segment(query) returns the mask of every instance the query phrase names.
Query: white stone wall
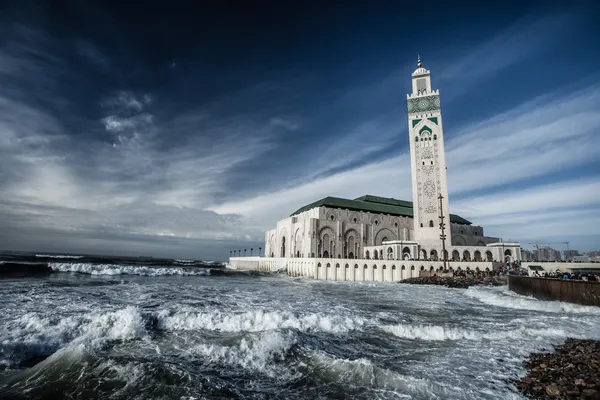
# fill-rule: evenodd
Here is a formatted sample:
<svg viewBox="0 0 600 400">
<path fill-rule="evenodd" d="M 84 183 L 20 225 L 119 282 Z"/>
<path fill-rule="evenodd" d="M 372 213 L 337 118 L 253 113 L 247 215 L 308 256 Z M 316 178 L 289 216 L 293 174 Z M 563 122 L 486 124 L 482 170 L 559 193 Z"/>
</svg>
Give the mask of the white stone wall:
<svg viewBox="0 0 600 400">
<path fill-rule="evenodd" d="M 385 240 L 410 240 L 412 228 L 412 218 L 399 216 L 385 215 L 325 207 L 318 207 L 279 221 L 276 228 L 265 233 L 265 254 L 268 257 L 315 258 L 326 254 L 332 258 L 357 257 L 362 254 L 365 246 L 380 244 Z"/>
<path fill-rule="evenodd" d="M 284 270 L 288 276 L 299 277 L 305 277 L 321 280 L 373 282 L 395 282 L 414 277 L 418 277 L 421 271 L 436 271 L 443 268 L 443 262 L 426 261 L 343 259 L 335 259 L 315 258 L 311 259 L 291 258 L 231 257 L 228 263 L 239 269 L 266 271 L 272 272 Z M 462 263 L 448 262 L 447 267 L 454 270 L 463 269 L 479 270 L 484 271 L 493 269 L 493 262 L 476 262 Z"/>
</svg>

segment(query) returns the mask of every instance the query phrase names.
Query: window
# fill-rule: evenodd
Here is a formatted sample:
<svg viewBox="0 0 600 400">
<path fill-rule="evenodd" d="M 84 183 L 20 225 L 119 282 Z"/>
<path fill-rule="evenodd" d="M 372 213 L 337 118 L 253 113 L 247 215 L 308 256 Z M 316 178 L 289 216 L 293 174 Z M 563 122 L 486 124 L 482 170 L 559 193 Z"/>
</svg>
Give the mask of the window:
<svg viewBox="0 0 600 400">
<path fill-rule="evenodd" d="M 433 220 L 430 220 L 429 223 L 429 227 L 434 227 L 434 225 Z"/>
<path fill-rule="evenodd" d="M 376 224 L 374 225 L 378 225 L 378 221 L 376 219 L 374 223 Z"/>
<path fill-rule="evenodd" d="M 353 219 L 354 223 L 357 223 L 357 218 L 355 218 Z"/>
<path fill-rule="evenodd" d="M 435 140 L 437 140 L 437 135 L 434 135 L 433 138 Z"/>
<path fill-rule="evenodd" d="M 415 138 L 416 143 L 417 142 L 419 141 L 419 137 L 417 135 Z"/>
<path fill-rule="evenodd" d="M 423 227 L 423 223 L 422 224 L 421 222 L 420 227 Z"/>
<path fill-rule="evenodd" d="M 398 227 L 398 223 L 397 222 L 393 225 L 396 227 Z"/>
<path fill-rule="evenodd" d="M 332 214 L 330 217 L 331 221 L 334 221 L 334 217 Z"/>
</svg>

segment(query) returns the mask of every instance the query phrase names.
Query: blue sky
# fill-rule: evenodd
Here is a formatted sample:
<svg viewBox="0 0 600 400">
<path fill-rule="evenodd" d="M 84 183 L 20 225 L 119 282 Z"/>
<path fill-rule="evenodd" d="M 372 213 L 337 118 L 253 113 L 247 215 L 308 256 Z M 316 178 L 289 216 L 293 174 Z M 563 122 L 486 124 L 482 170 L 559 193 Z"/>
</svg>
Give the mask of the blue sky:
<svg viewBox="0 0 600 400">
<path fill-rule="evenodd" d="M 259 247 L 267 229 L 299 207 L 325 196 L 353 197 L 370 194 L 411 200 L 407 129 L 406 98 L 418 53 L 432 74 L 433 86 L 441 91 L 452 211 L 484 227 L 486 234 L 523 242 L 571 241 L 570 247 L 582 250 L 600 249 L 600 58 L 599 14 L 596 2 L 502 2 L 492 6 L 465 2 L 459 7 L 427 2 L 408 8 L 397 2 L 382 2 L 376 8 L 360 1 L 337 4 L 262 2 L 260 7 L 231 2 L 209 7 L 175 1 L 109 6 L 94 2 L 59 1 L 53 3 L 14 2 L 0 11 L 0 247 L 15 249 L 224 259 L 231 249 Z"/>
</svg>

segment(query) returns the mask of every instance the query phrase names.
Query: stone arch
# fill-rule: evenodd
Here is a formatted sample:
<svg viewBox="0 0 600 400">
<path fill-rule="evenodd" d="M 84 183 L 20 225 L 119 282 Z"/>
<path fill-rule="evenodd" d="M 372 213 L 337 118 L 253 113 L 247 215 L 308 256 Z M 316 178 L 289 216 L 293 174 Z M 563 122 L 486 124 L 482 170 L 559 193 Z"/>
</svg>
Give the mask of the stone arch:
<svg viewBox="0 0 600 400">
<path fill-rule="evenodd" d="M 474 261 L 482 261 L 482 259 L 481 252 L 478 250 L 477 249 L 474 253 L 473 258 L 474 256 Z"/>
<path fill-rule="evenodd" d="M 407 246 L 403 248 L 402 253 L 402 259 L 410 259 L 411 252 L 409 247 Z"/>
<path fill-rule="evenodd" d="M 280 257 L 286 257 L 286 237 L 284 236 L 282 236 L 281 241 L 281 248 Z"/>
<path fill-rule="evenodd" d="M 300 249 L 302 249 L 303 237 L 303 233 L 302 233 L 300 228 L 297 228 L 294 233 L 292 241 L 293 249 L 292 251 L 296 253 L 298 258 L 299 256 L 300 258 Z"/>
<path fill-rule="evenodd" d="M 405 265 L 402 265 L 401 268 L 401 270 L 405 270 L 406 269 Z"/>
<path fill-rule="evenodd" d="M 493 261 L 493 256 L 492 252 L 488 250 L 488 251 L 485 252 L 486 257 L 486 261 L 490 261 L 489 262 Z"/>
<path fill-rule="evenodd" d="M 447 250 L 443 250 L 442 255 L 443 259 L 442 257 L 443 260 L 448 260 L 448 252 Z"/>
<path fill-rule="evenodd" d="M 454 250 L 452 253 L 452 260 L 455 261 L 460 261 L 460 252 L 458 250 Z"/>
<path fill-rule="evenodd" d="M 506 249 L 504 252 L 504 258 L 505 262 L 512 262 L 513 260 L 512 251 L 510 249 Z"/>
<path fill-rule="evenodd" d="M 318 253 L 324 258 L 330 258 L 335 252 L 335 232 L 331 228 L 326 226 L 320 229 L 318 237 L 319 237 L 318 246 Z"/>
<path fill-rule="evenodd" d="M 412 272 L 413 271 L 415 270 L 415 266 L 413 264 L 411 267 Z"/>
<path fill-rule="evenodd" d="M 360 241 L 360 236 L 356 230 L 352 228 L 345 230 L 344 236 L 343 253 L 344 258 L 354 258 L 354 255 L 358 254 L 358 248 Z"/>
<path fill-rule="evenodd" d="M 453 246 L 465 246 L 467 245 L 466 241 L 463 237 L 455 235 L 453 235 L 452 238 L 451 242 Z"/>
<path fill-rule="evenodd" d="M 373 259 L 377 260 L 378 258 L 378 252 L 377 250 L 373 250 Z"/>
<path fill-rule="evenodd" d="M 471 261 L 471 255 L 469 251 L 468 250 L 464 250 L 463 253 L 463 259 L 466 261 Z"/>
<path fill-rule="evenodd" d="M 420 254 L 422 259 L 427 259 L 427 251 L 425 249 L 421 249 L 421 250 Z"/>
<path fill-rule="evenodd" d="M 388 247 L 387 250 L 387 259 L 390 260 L 394 259 L 393 249 L 392 247 Z"/>
<path fill-rule="evenodd" d="M 436 250 L 431 250 L 430 255 L 430 259 L 434 261 L 438 261 L 438 254 Z"/>
<path fill-rule="evenodd" d="M 429 271 L 432 272 L 434 271 L 434 266 L 430 266 L 430 267 Z"/>
<path fill-rule="evenodd" d="M 381 228 L 375 235 L 375 245 L 381 245 L 383 241 L 384 237 L 390 240 L 396 240 L 396 236 L 390 229 L 386 228 Z"/>
<path fill-rule="evenodd" d="M 365 255 L 366 259 L 370 259 L 370 254 L 369 250 L 366 250 Z"/>
</svg>

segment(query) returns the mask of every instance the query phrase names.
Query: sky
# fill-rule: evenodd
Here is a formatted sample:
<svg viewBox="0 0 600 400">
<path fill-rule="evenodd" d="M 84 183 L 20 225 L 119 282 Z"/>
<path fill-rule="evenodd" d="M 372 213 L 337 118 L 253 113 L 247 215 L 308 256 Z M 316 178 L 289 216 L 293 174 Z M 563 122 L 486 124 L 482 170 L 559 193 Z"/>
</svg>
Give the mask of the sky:
<svg viewBox="0 0 600 400">
<path fill-rule="evenodd" d="M 0 2 L 0 249 L 226 260 L 230 250 L 264 247 L 264 232 L 301 206 L 326 196 L 353 198 L 367 194 L 412 200 L 406 101 L 418 53 L 441 96 L 451 211 L 483 227 L 487 235 L 521 242 L 524 249 L 534 243 L 570 242 L 569 249 L 600 250 L 600 56 L 600 6 L 593 1 L 420 2 L 409 5 L 395 1 L 368 2 L 182 1 L 115 2 L 58 0 Z"/>
</svg>

